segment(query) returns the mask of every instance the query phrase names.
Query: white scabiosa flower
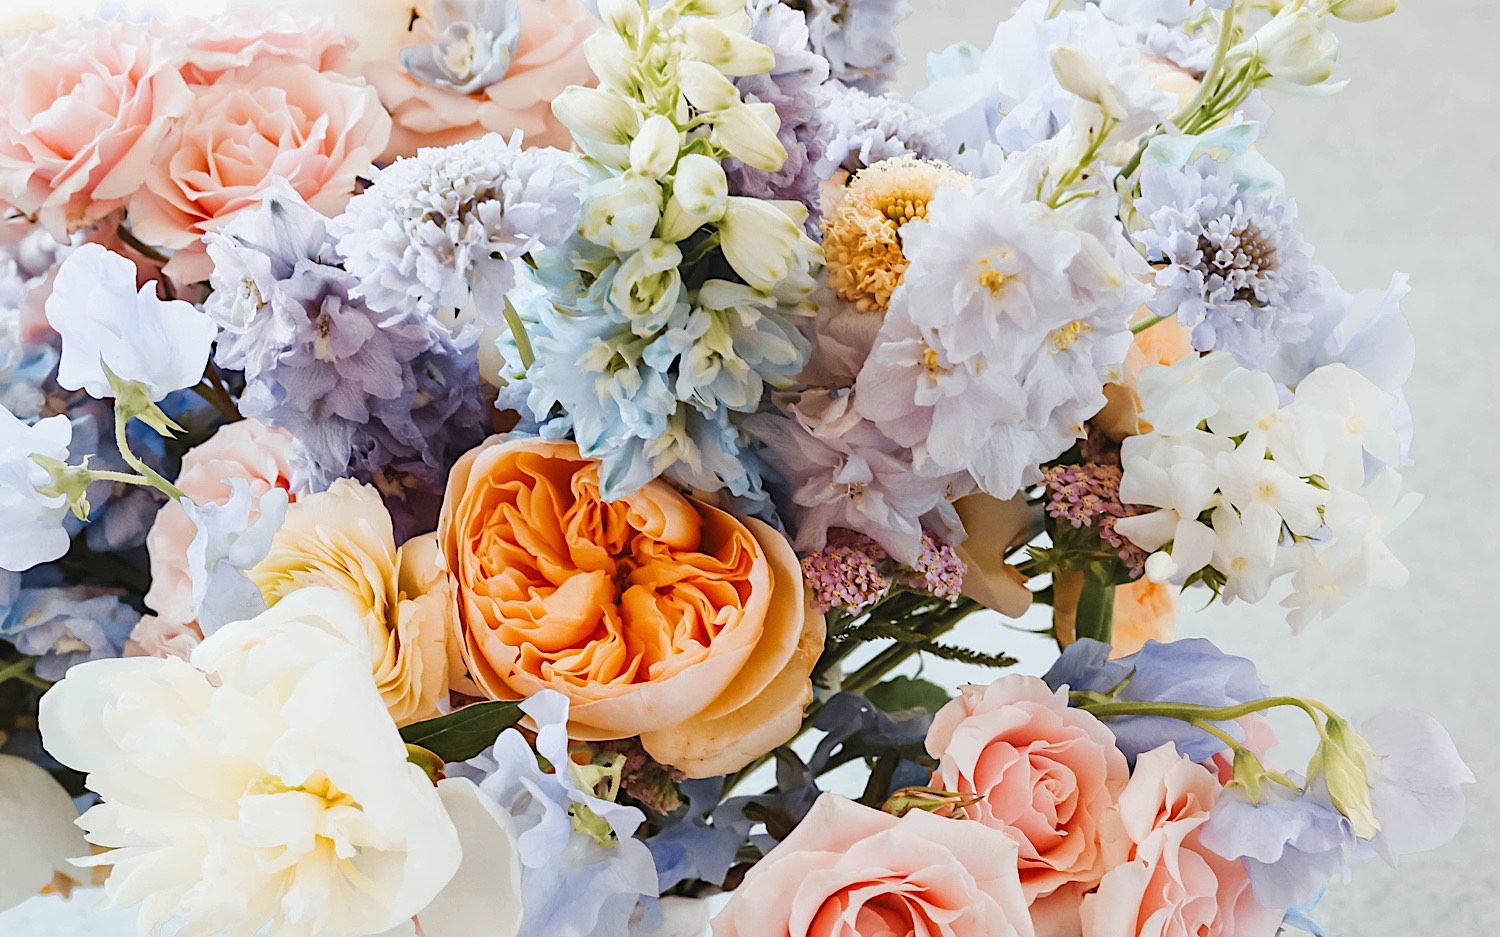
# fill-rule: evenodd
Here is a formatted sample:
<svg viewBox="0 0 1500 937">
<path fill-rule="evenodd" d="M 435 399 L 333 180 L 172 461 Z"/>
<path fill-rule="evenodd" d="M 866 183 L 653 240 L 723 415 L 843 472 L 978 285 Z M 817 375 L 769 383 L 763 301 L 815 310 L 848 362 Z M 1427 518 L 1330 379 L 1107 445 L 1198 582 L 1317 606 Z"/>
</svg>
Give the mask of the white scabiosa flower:
<svg viewBox="0 0 1500 937">
<path fill-rule="evenodd" d="M 39 718 L 45 745 L 59 761 L 88 774 L 87 785 L 104 799 L 79 821 L 90 841 L 108 851 L 84 862 L 112 868 L 105 892 L 116 905 L 140 905 L 140 932 L 149 933 L 175 917 L 187 933 L 250 937 L 267 929 L 280 937 L 356 937 L 408 926 L 452 878 L 460 863 L 460 842 L 438 791 L 423 771 L 412 763 L 370 675 L 370 658 L 359 615 L 347 598 L 329 590 L 307 588 L 255 619 L 226 626 L 196 648 L 190 660 L 147 658 L 101 660 L 77 666 L 42 699 Z"/>
<path fill-rule="evenodd" d="M 508 141 L 496 133 L 445 148 L 427 148 L 378 172 L 371 188 L 351 201 L 332 227 L 346 270 L 360 281 L 355 294 L 376 312 L 431 312 L 475 309 L 486 318 L 501 319 L 504 295 L 515 285 L 514 263 L 528 253 L 561 243 L 572 235 L 577 222 L 582 175 L 574 169 L 575 158 L 554 149 L 523 149 L 519 132 Z"/>
</svg>

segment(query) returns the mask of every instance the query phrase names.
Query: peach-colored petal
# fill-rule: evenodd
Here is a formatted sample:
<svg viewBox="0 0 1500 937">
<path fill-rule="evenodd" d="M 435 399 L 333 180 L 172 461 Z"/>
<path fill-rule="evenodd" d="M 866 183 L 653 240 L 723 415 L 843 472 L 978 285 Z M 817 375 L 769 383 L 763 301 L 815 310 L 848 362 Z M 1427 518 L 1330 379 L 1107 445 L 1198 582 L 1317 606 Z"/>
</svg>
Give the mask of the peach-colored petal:
<svg viewBox="0 0 1500 937">
<path fill-rule="evenodd" d="M 809 672 L 822 644 L 821 620 L 807 615 L 798 560 L 783 536 L 756 520 L 745 521 L 683 495 L 658 480 L 612 503 L 601 498 L 598 462 L 582 457 L 573 443 L 498 437 L 462 456 L 450 474 L 437 538 L 457 589 L 461 650 L 469 680 L 492 699 L 516 699 L 550 687 L 570 698 L 570 735 L 591 741 L 645 734 L 658 757 L 693 774 L 712 765 L 715 774 L 741 767 L 794 732 L 810 691 Z M 735 747 L 710 751 L 715 740 L 749 721 L 756 721 L 757 733 Z"/>
<path fill-rule="evenodd" d="M 1130 655 L 1139 650 L 1147 640 L 1171 641 L 1176 631 L 1177 587 L 1151 582 L 1143 577 L 1115 589 L 1111 657 L 1116 658 Z"/>
<path fill-rule="evenodd" d="M 1117 442 L 1140 432 L 1139 418 L 1140 402 L 1135 388 L 1139 374 L 1145 367 L 1158 364 L 1171 365 L 1194 353 L 1190 331 L 1179 323 L 1175 317 L 1168 317 L 1135 335 L 1125 361 L 1122 383 L 1105 384 L 1106 406 L 1089 421 L 1094 430 Z M 1141 308 L 1131 322 L 1139 322 L 1152 316 L 1149 309 Z"/>
<path fill-rule="evenodd" d="M 1031 606 L 1032 594 L 1025 584 L 1026 580 L 1016 569 L 1005 562 L 1005 557 L 1026 535 L 1030 519 L 1030 510 L 1023 495 L 1003 501 L 982 493 L 960 498 L 954 505 L 968 534 L 967 539 L 954 550 L 967 566 L 962 587 L 965 595 L 1008 617 L 1018 618 Z"/>
</svg>

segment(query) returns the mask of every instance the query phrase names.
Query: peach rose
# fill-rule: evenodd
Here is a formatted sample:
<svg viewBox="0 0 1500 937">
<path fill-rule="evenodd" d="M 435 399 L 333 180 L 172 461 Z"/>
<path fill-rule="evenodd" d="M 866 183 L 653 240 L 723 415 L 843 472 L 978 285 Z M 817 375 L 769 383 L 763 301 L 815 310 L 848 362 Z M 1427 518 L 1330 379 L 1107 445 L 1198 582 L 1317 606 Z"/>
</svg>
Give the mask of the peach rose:
<svg viewBox="0 0 1500 937">
<path fill-rule="evenodd" d="M 1264 908 L 1255 903 L 1243 863 L 1225 860 L 1198 844 L 1198 833 L 1222 789 L 1210 770 L 1179 755 L 1170 743 L 1138 757 L 1135 770 L 1119 801 L 1120 818 L 1129 844 L 1128 856 L 1105 874 L 1096 893 L 1083 898 L 1080 913 L 1084 937 L 1173 937 L 1188 934 L 1204 937 L 1271 937 L 1277 933 L 1283 912 Z"/>
<path fill-rule="evenodd" d="M 518 699 L 550 687 L 570 697 L 572 736 L 593 741 L 639 736 L 651 756 L 696 778 L 737 770 L 794 735 L 811 695 L 810 673 L 825 637 L 822 616 L 807 612 L 799 560 L 784 537 L 758 520 L 736 518 L 657 481 L 612 503 L 601 500 L 598 462 L 580 456 L 575 443 L 496 437 L 461 458 L 450 474 L 438 534 L 458 592 L 463 657 L 477 686 L 494 699 Z"/>
<path fill-rule="evenodd" d="M 1019 877 L 1029 902 L 1073 883 L 1094 884 L 1120 858 L 1114 804 L 1130 773 L 1109 729 L 1089 713 L 1068 707 L 1065 690 L 1054 694 L 1039 677 L 1008 675 L 985 687 L 968 685 L 936 714 L 926 740 L 927 751 L 940 762 L 929 783 L 944 790 L 980 796 L 979 802 L 965 809 L 969 820 L 1008 833 L 1019 841 Z"/>
<path fill-rule="evenodd" d="M 1112 626 L 1112 645 L 1111 658 L 1123 657 L 1137 652 L 1148 639 L 1168 643 L 1176 633 L 1177 587 L 1168 584 L 1154 583 L 1143 577 L 1132 582 L 1117 587 L 1115 591 Z"/>
<path fill-rule="evenodd" d="M 1033 937 L 1033 927 L 1017 874 L 1017 843 L 1002 832 L 917 810 L 899 818 L 831 794 L 823 794 L 792 833 L 748 872 L 741 886 L 713 922 L 713 937 L 876 937 L 917 934 L 940 937 Z"/>
<path fill-rule="evenodd" d="M 121 206 L 142 185 L 159 148 L 193 104 L 193 94 L 179 73 L 171 44 L 136 24 L 89 17 L 63 27 L 13 40 L 0 51 L 0 199 L 26 215 L 35 216 L 59 241 Z"/>
<path fill-rule="evenodd" d="M 448 696 L 449 640 L 457 625 L 451 584 L 441 561 L 434 534 L 416 538 L 396 548 L 391 517 L 375 489 L 350 479 L 338 479 L 325 491 L 305 496 L 291 506 L 267 556 L 248 573 L 271 607 L 287 595 L 308 588 L 325 587 L 349 597 L 362 614 L 372 653 L 375 682 L 396 724 L 404 725 L 438 715 L 438 704 Z"/>
<path fill-rule="evenodd" d="M 1090 420 L 1091 425 L 1117 442 L 1142 431 L 1138 417 L 1141 404 L 1135 387 L 1141 370 L 1153 364 L 1171 365 L 1194 353 L 1190 330 L 1181 325 L 1175 317 L 1168 317 L 1135 335 L 1125 361 L 1121 382 L 1107 384 L 1103 387 L 1107 403 L 1104 408 Z M 1131 321 L 1138 322 L 1151 316 L 1150 310 L 1142 308 Z"/>
<path fill-rule="evenodd" d="M 231 495 L 230 480 L 245 479 L 255 504 L 270 487 L 291 488 L 294 439 L 288 432 L 248 419 L 221 427 L 212 437 L 184 455 L 176 485 L 197 504 L 226 503 Z M 146 539 L 153 584 L 144 601 L 162 619 L 163 627 L 185 625 L 193 620 L 191 581 L 186 554 L 196 528 L 179 503 L 170 501 L 161 508 Z M 252 507 L 251 522 L 258 516 L 258 510 Z"/>
<path fill-rule="evenodd" d="M 582 0 L 520 0 L 521 29 L 515 54 L 502 80 L 471 96 L 417 81 L 405 70 L 396 54 L 366 62 L 362 75 L 379 91 L 381 101 L 394 117 L 395 129 L 383 159 L 413 155 L 421 146 L 445 146 L 495 131 L 507 136 L 520 129 L 528 146 L 572 147 L 569 132 L 552 114 L 551 103 L 567 85 L 595 83 L 584 54 L 584 41 L 600 24 Z M 411 4 L 416 17 L 407 17 L 411 29 L 401 46 L 431 43 L 435 37 L 431 22 L 425 17 L 431 3 L 419 2 Z"/>
<path fill-rule="evenodd" d="M 349 59 L 355 40 L 328 20 L 304 18 L 285 11 L 257 5 L 242 5 L 210 18 L 176 18 L 154 24 L 161 34 L 182 44 L 185 48 L 182 75 L 190 84 L 206 86 L 230 70 L 272 61 L 290 64 L 305 64 L 319 71 L 340 70 Z"/>
<path fill-rule="evenodd" d="M 274 178 L 283 177 L 315 210 L 336 215 L 354 192 L 357 176 L 367 171 L 389 138 L 390 120 L 373 90 L 362 82 L 302 65 L 274 61 L 227 73 L 212 85 L 201 87 L 180 133 L 173 134 L 161 147 L 142 188 L 130 200 L 129 215 L 133 231 L 141 240 L 176 252 L 164 270 L 183 284 L 204 281 L 213 267 L 201 237 L 227 223 L 237 212 L 258 204 Z"/>
</svg>

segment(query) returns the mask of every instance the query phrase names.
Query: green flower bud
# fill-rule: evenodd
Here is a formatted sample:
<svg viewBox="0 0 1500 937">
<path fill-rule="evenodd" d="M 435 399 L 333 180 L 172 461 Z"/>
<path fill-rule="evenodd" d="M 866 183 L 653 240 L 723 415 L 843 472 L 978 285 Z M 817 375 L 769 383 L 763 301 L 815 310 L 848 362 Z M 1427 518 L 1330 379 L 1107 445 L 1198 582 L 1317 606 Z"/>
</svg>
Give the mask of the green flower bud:
<svg viewBox="0 0 1500 937">
<path fill-rule="evenodd" d="M 1381 829 L 1371 804 L 1368 765 L 1376 756 L 1367 742 L 1350 727 L 1347 721 L 1332 716 L 1327 719 L 1325 734 L 1309 765 L 1309 780 L 1322 778 L 1335 808 L 1351 821 L 1355 835 L 1362 839 L 1371 840 Z"/>
</svg>

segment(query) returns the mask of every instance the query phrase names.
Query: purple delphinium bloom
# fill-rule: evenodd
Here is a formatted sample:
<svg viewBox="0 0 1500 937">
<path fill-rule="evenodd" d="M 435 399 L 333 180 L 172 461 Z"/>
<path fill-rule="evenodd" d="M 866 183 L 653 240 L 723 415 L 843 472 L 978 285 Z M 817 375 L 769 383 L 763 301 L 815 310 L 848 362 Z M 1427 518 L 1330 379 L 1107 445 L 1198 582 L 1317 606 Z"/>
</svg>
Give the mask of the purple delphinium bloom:
<svg viewBox="0 0 1500 937">
<path fill-rule="evenodd" d="M 60 681 L 72 666 L 87 661 L 121 656 L 125 640 L 141 617 L 116 595 L 87 587 L 66 587 L 22 588 L 20 575 L 0 570 L 0 638 L 12 643 L 21 653 L 39 658 L 35 666 L 36 674 L 44 680 Z"/>
<path fill-rule="evenodd" d="M 786 0 L 788 5 L 804 11 L 807 19 L 810 48 L 828 61 L 832 79 L 872 92 L 880 92 L 892 82 L 905 60 L 900 51 L 898 26 L 912 11 L 910 0 Z"/>
<path fill-rule="evenodd" d="M 894 93 L 876 95 L 832 80 L 818 89 L 826 138 L 821 159 L 814 171 L 819 179 L 829 179 L 840 169 L 852 173 L 885 159 L 911 155 L 951 163 L 957 158 L 943 131 L 941 124 Z"/>
<path fill-rule="evenodd" d="M 654 903 L 658 878 L 650 849 L 634 835 L 645 818 L 640 810 L 598 797 L 572 774 L 567 729 L 568 700 L 560 693 L 544 689 L 522 703 L 522 709 L 536 721 L 536 751 L 516 728 L 501 732 L 492 748 L 462 765 L 450 767 L 450 773 L 474 778 L 481 790 L 514 818 L 522 867 L 522 894 L 525 911 L 520 931 L 521 937 L 552 937 L 559 934 L 600 937 L 625 934 L 637 905 Z M 575 828 L 574 814 L 600 820 L 611 839 L 606 844 Z M 554 770 L 542 771 L 536 755 L 540 754 Z"/>
<path fill-rule="evenodd" d="M 751 38 L 773 49 L 776 63 L 771 72 L 734 79 L 744 101 L 773 104 L 780 121 L 778 136 L 788 155 L 779 170 L 772 172 L 752 167 L 730 157 L 724 164 L 731 194 L 757 198 L 797 200 L 809 208 L 808 230 L 816 231 L 821 177 L 817 171 L 823 156 L 825 130 L 820 113 L 819 87 L 829 78 L 828 60 L 808 49 L 808 26 L 802 13 L 773 0 L 753 0 L 749 8 L 752 19 Z"/>
<path fill-rule="evenodd" d="M 379 313 L 415 312 L 423 315 L 472 309 L 488 320 L 501 321 L 505 296 L 515 285 L 515 264 L 526 254 L 565 242 L 577 227 L 582 179 L 574 156 L 555 149 L 523 149 L 519 131 L 508 140 L 496 133 L 444 148 L 424 148 L 376 173 L 372 185 L 349 202 L 345 211 L 331 225 L 344 266 L 357 281 L 351 294 Z"/>
<path fill-rule="evenodd" d="M 232 223 L 209 238 L 208 250 L 216 265 L 211 280 L 215 290 L 204 307 L 222 326 L 216 357 L 219 365 L 245 373 L 246 389 L 238 405 L 243 414 L 289 430 L 297 439 L 312 477 L 298 480 L 301 487 L 316 489 L 348 471 L 353 455 L 377 450 L 367 434 L 388 434 L 422 397 L 414 364 L 426 353 L 444 354 L 446 327 L 431 316 L 412 311 L 376 312 L 355 296 L 361 281 L 340 266 L 342 259 L 330 240 L 329 223 L 286 185 L 278 185 L 256 210 L 242 213 Z M 372 475 L 374 468 L 367 458 L 361 467 Z"/>
<path fill-rule="evenodd" d="M 1137 653 L 1117 660 L 1109 660 L 1110 644 L 1084 638 L 1069 646 L 1043 678 L 1049 687 L 1107 693 L 1124 683 L 1116 698 L 1121 701 L 1147 701 L 1184 703 L 1212 707 L 1226 707 L 1264 698 L 1269 694 L 1250 660 L 1225 654 L 1207 639 L 1185 639 L 1163 644 L 1149 639 Z M 1129 760 L 1169 742 L 1175 743 L 1180 753 L 1199 763 L 1226 749 L 1223 741 L 1174 717 L 1132 716 L 1106 718 L 1105 723 L 1116 736 L 1117 745 Z M 1216 726 L 1242 740 L 1244 731 L 1234 722 L 1215 722 Z"/>
<path fill-rule="evenodd" d="M 721 885 L 731 867 L 750 824 L 748 820 L 743 823 L 710 824 L 708 820 L 720 803 L 724 779 L 716 778 L 692 779 L 681 782 L 680 789 L 689 801 L 686 809 L 655 835 L 645 841 L 652 854 L 657 870 L 659 891 L 664 892 L 682 882 L 696 880 Z"/>
<path fill-rule="evenodd" d="M 1156 269 L 1157 292 L 1148 305 L 1157 315 L 1174 316 L 1192 331 L 1193 346 L 1200 351 L 1227 350 L 1246 368 L 1262 368 L 1280 346 L 1305 340 L 1310 332 L 1309 298 L 1315 284 L 1312 251 L 1295 227 L 1296 205 L 1243 190 L 1234 182 L 1234 166 L 1205 157 L 1181 171 L 1150 165 L 1143 171 L 1137 208 L 1150 227 L 1135 235 Z"/>
</svg>

